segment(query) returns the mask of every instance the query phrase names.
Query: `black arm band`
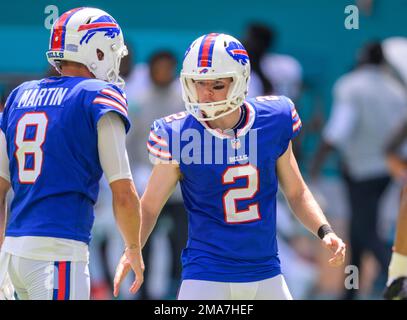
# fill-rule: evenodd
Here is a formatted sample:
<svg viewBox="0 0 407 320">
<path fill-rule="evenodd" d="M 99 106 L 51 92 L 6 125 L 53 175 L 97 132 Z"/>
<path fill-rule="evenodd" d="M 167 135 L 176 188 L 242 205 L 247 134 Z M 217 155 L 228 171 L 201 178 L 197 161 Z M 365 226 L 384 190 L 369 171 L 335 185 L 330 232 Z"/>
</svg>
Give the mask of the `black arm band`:
<svg viewBox="0 0 407 320">
<path fill-rule="evenodd" d="M 334 232 L 330 225 L 326 224 L 323 225 L 319 228 L 317 233 L 319 238 L 322 240 L 326 234 L 327 235 L 328 233 L 332 233 Z"/>
</svg>

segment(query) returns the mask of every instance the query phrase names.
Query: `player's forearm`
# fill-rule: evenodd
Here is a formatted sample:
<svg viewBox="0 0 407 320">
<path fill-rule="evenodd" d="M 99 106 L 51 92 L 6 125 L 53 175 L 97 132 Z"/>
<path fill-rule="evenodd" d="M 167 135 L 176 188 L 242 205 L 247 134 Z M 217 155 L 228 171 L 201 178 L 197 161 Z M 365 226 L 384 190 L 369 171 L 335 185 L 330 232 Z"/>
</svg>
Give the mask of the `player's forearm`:
<svg viewBox="0 0 407 320">
<path fill-rule="evenodd" d="M 292 210 L 299 221 L 310 231 L 317 236 L 318 229 L 324 224 L 329 224 L 319 205 L 318 204 L 312 194 L 306 186 L 302 191 L 292 197 L 287 199 L 289 203 Z"/>
<path fill-rule="evenodd" d="M 179 179 L 180 175 L 179 166 L 176 164 L 156 164 L 153 169 L 148 183 L 144 193 L 141 199 L 142 215 L 141 238 L 141 245 L 144 247 L 155 225 L 163 207 L 173 192 Z"/>
<path fill-rule="evenodd" d="M 140 241 L 141 218 L 140 205 L 139 200 L 136 193 L 132 193 L 128 194 L 118 195 L 113 195 L 113 205 L 115 216 L 116 222 L 126 246 L 139 247 L 141 248 Z"/>
<path fill-rule="evenodd" d="M 142 212 L 143 212 L 142 216 L 141 229 L 141 247 L 143 248 L 145 245 L 155 226 L 158 219 L 159 213 L 160 212 L 155 212 L 158 210 L 153 210 L 147 206 L 147 205 L 143 198 L 141 200 Z"/>
</svg>

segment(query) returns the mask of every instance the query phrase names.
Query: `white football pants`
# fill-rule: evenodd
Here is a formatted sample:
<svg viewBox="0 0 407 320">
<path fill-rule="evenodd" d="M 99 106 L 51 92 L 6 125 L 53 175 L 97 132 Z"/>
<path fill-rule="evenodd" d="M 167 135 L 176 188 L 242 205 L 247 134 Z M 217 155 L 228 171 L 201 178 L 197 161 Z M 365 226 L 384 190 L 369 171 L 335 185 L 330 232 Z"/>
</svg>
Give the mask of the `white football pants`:
<svg viewBox="0 0 407 320">
<path fill-rule="evenodd" d="M 90 282 L 89 271 L 87 262 L 53 261 L 45 261 L 28 259 L 21 257 L 10 255 L 8 270 L 9 275 L 19 300 L 90 300 Z"/>
<path fill-rule="evenodd" d="M 181 284 L 177 298 L 179 300 L 293 300 L 284 278 L 281 274 L 274 277 L 260 281 L 241 283 L 232 283 L 197 280 L 183 280 Z"/>
</svg>

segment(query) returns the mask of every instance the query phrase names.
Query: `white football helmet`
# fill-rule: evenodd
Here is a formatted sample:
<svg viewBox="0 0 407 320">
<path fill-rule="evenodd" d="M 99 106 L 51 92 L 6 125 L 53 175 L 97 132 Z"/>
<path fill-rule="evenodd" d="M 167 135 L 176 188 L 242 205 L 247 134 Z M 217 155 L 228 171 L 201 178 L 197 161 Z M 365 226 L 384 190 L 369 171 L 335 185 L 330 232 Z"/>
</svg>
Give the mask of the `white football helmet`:
<svg viewBox="0 0 407 320">
<path fill-rule="evenodd" d="M 48 61 L 52 65 L 60 72 L 59 62 L 63 60 L 77 62 L 85 65 L 94 76 L 98 79 L 113 83 L 122 88 L 124 87 L 124 81 L 119 75 L 120 60 L 128 54 L 124 41 L 122 30 L 113 17 L 104 11 L 96 8 L 82 7 L 69 10 L 60 16 L 55 22 L 51 30 L 51 34 L 47 56 Z M 97 54 L 98 49 L 104 53 L 103 59 L 99 60 Z"/>
<path fill-rule="evenodd" d="M 246 98 L 250 76 L 250 63 L 248 55 L 242 44 L 232 36 L 224 34 L 211 33 L 200 37 L 193 42 L 186 52 L 180 76 L 183 98 L 187 111 L 200 121 L 205 121 L 217 119 L 232 112 L 241 106 Z M 212 80 L 231 77 L 233 79 L 226 100 L 209 103 L 199 103 L 196 89 L 194 81 L 201 80 Z"/>
</svg>

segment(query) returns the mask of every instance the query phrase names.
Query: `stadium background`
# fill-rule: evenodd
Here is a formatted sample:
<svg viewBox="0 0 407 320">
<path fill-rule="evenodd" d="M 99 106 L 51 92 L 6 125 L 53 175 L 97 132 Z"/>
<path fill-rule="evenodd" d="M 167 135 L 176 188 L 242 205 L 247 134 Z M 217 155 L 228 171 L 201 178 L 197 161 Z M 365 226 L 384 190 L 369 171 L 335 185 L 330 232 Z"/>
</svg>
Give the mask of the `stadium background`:
<svg viewBox="0 0 407 320">
<path fill-rule="evenodd" d="M 48 49 L 49 31 L 43 26 L 47 15 L 44 11 L 48 5 L 57 5 L 60 14 L 71 8 L 85 5 L 98 7 L 107 11 L 117 18 L 123 30 L 127 42 L 135 53 L 135 62 L 146 62 L 150 54 L 158 49 L 167 48 L 171 50 L 181 59 L 191 40 L 202 34 L 210 32 L 223 32 L 231 34 L 238 38 L 243 36 L 247 24 L 254 21 L 264 22 L 274 28 L 279 33 L 273 50 L 280 53 L 288 53 L 299 60 L 303 68 L 303 78 L 311 90 L 302 95 L 304 110 L 312 109 L 309 99 L 316 96 L 320 97 L 324 112 L 328 113 L 331 102 L 331 88 L 337 78 L 353 66 L 355 59 L 355 54 L 361 45 L 372 39 L 382 39 L 392 36 L 406 36 L 405 14 L 407 13 L 407 4 L 405 0 L 374 0 L 370 14 L 360 10 L 359 30 L 347 30 L 344 25 L 345 18 L 349 15 L 344 12 L 347 5 L 354 4 L 358 5 L 358 1 L 337 0 L 333 1 L 315 0 L 310 1 L 296 0 L 264 0 L 246 1 L 242 0 L 226 1 L 208 0 L 201 4 L 186 0 L 169 1 L 161 0 L 139 2 L 127 1 L 57 1 L 39 0 L 35 1 L 22 0 L 13 2 L 3 2 L 0 6 L 0 34 L 2 45 L 0 64 L 0 85 L 6 84 L 16 75 L 24 75 L 34 78 L 42 75 L 48 67 L 44 52 Z"/>
<path fill-rule="evenodd" d="M 78 1 L 20 0 L 0 3 L 0 92 L 4 99 L 11 85 L 23 80 L 42 77 L 48 68 L 45 53 L 48 45 L 49 31 L 43 25 L 48 14 L 43 11 L 49 5 L 57 6 L 60 14 L 69 9 L 81 6 L 93 6 L 105 10 L 117 19 L 123 31 L 127 44 L 134 52 L 134 63 L 146 63 L 150 55 L 158 49 L 166 48 L 174 52 L 178 59 L 179 66 L 185 50 L 191 41 L 202 34 L 212 32 L 225 32 L 242 39 L 247 24 L 255 21 L 264 23 L 274 28 L 278 35 L 272 51 L 293 56 L 301 63 L 303 70 L 304 89 L 298 103 L 301 107 L 299 112 L 304 123 L 316 112 L 320 112 L 324 121 L 329 114 L 332 100 L 332 86 L 341 75 L 350 70 L 355 63 L 355 57 L 359 48 L 369 40 L 379 40 L 392 36 L 407 36 L 405 18 L 407 14 L 407 1 L 403 0 L 332 1 L 318 0 L 307 1 L 301 0 L 228 1 L 208 0 L 203 2 L 189 1 L 165 1 L 161 0 L 147 1 Z M 301 166 L 306 177 L 309 161 L 319 140 L 319 132 L 305 136 L 302 146 L 304 155 Z M 347 30 L 343 24 L 346 18 L 345 7 L 351 4 L 359 5 L 359 30 Z M 334 154 L 327 161 L 324 168 L 324 177 L 337 177 L 337 158 Z M 371 6 L 369 10 L 362 10 L 366 4 Z M 393 238 L 389 233 L 387 239 Z"/>
</svg>

